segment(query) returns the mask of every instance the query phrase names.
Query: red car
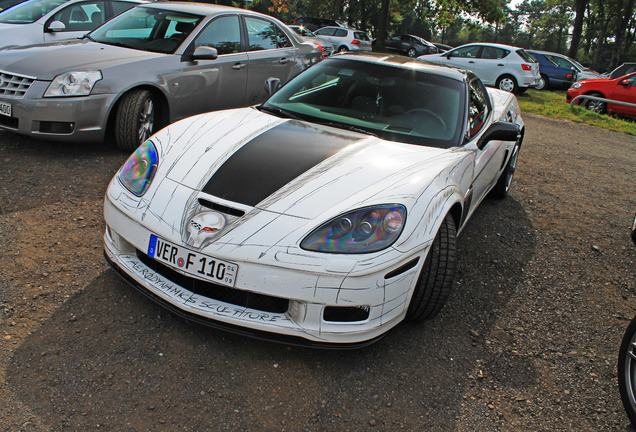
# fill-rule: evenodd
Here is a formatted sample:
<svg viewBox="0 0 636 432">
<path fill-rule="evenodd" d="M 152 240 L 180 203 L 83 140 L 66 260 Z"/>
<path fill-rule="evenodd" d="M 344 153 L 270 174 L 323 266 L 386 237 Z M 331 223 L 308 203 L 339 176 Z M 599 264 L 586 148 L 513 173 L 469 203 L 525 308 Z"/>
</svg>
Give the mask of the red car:
<svg viewBox="0 0 636 432">
<path fill-rule="evenodd" d="M 584 80 L 576 82 L 568 89 L 566 99 L 569 104 L 576 96 L 583 95 L 590 95 L 612 100 L 636 104 L 636 73 L 631 74 L 614 79 L 602 79 Z M 576 101 L 590 110 L 602 114 L 609 112 L 636 116 L 636 105 L 634 107 L 626 106 L 587 99 L 580 99 Z"/>
</svg>

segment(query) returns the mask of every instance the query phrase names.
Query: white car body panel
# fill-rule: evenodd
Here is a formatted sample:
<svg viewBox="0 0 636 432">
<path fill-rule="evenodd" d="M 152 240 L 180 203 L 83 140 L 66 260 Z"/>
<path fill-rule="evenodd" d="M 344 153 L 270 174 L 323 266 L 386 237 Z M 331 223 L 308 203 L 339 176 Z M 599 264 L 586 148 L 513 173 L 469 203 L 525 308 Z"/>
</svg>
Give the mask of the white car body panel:
<svg viewBox="0 0 636 432">
<path fill-rule="evenodd" d="M 106 255 L 119 271 L 174 308 L 199 318 L 255 330 L 296 337 L 317 343 L 356 344 L 378 337 L 403 320 L 426 255 L 445 216 L 455 204 L 463 204 L 472 187 L 474 197 L 463 211 L 467 219 L 500 176 L 514 142 L 492 141 L 480 152 L 476 146 L 477 137 L 465 146 L 444 149 L 392 142 L 362 134 L 273 116 L 250 107 L 199 115 L 180 121 L 161 131 L 152 138 L 159 154 L 159 164 L 153 181 L 141 198 L 127 191 L 115 175 L 106 192 L 104 213 L 107 225 L 105 240 Z M 308 128 L 329 136 L 338 136 L 352 142 L 341 150 L 304 172 L 253 206 L 209 195 L 204 192 L 205 184 L 234 155 L 253 140 L 282 127 Z M 145 265 L 136 253 L 148 251 L 152 234 L 183 248 L 239 265 L 233 289 L 289 300 L 289 309 L 283 313 L 262 311 L 204 297 L 168 280 Z M 350 210 L 378 204 L 400 204 L 406 206 L 408 217 L 403 232 L 392 246 L 374 253 L 355 254 L 323 253 L 301 249 L 300 244 L 306 236 L 323 223 Z M 200 249 L 192 245 L 196 235 L 189 226 L 195 216 L 204 211 L 199 199 L 245 211 L 245 216 L 226 216 L 226 223 L 213 240 L 202 242 Z M 495 108 L 490 119 L 511 121 L 523 126 L 514 95 L 493 89 L 489 91 Z M 369 308 L 369 319 L 353 322 L 329 322 L 320 318 L 326 305 Z M 416 260 L 416 264 L 394 277 L 386 277 L 393 271 Z"/>
</svg>

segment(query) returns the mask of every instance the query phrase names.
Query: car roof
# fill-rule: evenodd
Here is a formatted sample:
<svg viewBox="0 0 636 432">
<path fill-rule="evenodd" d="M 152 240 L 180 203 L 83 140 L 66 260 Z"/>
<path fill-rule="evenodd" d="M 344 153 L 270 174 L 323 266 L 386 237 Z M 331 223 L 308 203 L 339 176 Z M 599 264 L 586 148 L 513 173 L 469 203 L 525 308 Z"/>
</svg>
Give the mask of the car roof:
<svg viewBox="0 0 636 432">
<path fill-rule="evenodd" d="M 426 72 L 445 76 L 460 81 L 466 81 L 468 75 L 468 71 L 453 66 L 440 64 L 400 55 L 387 55 L 386 53 L 372 52 L 364 52 L 362 53 L 350 53 L 333 55 L 329 59 L 345 59 L 365 62 L 369 63 L 382 64 L 408 69 Z"/>
<path fill-rule="evenodd" d="M 263 16 L 263 14 L 256 12 L 244 9 L 221 5 L 205 3 L 199 3 L 183 1 L 162 1 L 160 2 L 155 2 L 143 5 L 143 7 L 147 7 L 160 9 L 171 10 L 202 15 L 209 15 L 217 13 L 230 12 Z"/>
<path fill-rule="evenodd" d="M 492 47 L 508 49 L 515 50 L 523 49 L 525 52 L 525 49 L 520 47 L 503 44 L 493 43 L 481 42 L 477 42 L 475 43 L 471 43 L 463 45 L 461 46 L 468 46 L 475 45 L 488 46 Z"/>
</svg>

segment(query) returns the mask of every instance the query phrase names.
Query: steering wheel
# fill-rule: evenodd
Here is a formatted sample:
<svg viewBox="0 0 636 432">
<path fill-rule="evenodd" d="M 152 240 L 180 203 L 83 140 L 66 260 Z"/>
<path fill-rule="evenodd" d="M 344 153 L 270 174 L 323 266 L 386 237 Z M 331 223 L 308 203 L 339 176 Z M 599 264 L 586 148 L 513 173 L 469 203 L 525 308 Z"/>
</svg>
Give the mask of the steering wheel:
<svg viewBox="0 0 636 432">
<path fill-rule="evenodd" d="M 421 108 L 415 108 L 406 112 L 404 115 L 423 114 L 428 116 L 440 123 L 443 128 L 446 129 L 446 124 L 442 117 L 436 113 L 427 109 Z"/>
</svg>

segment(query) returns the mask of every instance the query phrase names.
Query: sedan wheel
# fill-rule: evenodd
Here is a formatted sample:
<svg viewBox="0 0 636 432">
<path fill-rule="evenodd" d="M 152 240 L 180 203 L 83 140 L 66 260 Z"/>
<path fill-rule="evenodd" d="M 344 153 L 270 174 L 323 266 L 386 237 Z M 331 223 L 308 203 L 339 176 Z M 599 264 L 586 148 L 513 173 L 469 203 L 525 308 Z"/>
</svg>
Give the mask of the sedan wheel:
<svg viewBox="0 0 636 432">
<path fill-rule="evenodd" d="M 138 146 L 150 137 L 155 130 L 156 111 L 155 100 L 151 92 L 147 90 L 135 90 L 124 95 L 117 109 L 115 130 L 117 146 L 122 150 L 131 151 L 135 150 Z"/>
<path fill-rule="evenodd" d="M 406 319 L 412 321 L 421 321 L 435 317 L 445 304 L 450 294 L 453 284 L 457 260 L 456 253 L 456 227 L 452 217 L 449 213 L 445 218 L 429 250 L 411 299 L 406 315 Z"/>
<path fill-rule="evenodd" d="M 417 53 L 415 48 L 412 47 L 408 49 L 407 55 L 410 57 L 416 57 Z"/>
<path fill-rule="evenodd" d="M 636 316 L 631 322 L 626 331 L 623 337 L 619 353 L 618 366 L 618 381 L 620 394 L 623 405 L 632 424 L 636 424 Z"/>
<path fill-rule="evenodd" d="M 497 80 L 496 87 L 501 90 L 507 91 L 512 93 L 516 93 L 518 87 L 516 81 L 513 76 L 507 75 L 503 75 Z"/>
<path fill-rule="evenodd" d="M 547 76 L 543 75 L 541 75 L 538 83 L 536 87 L 534 87 L 538 90 L 548 89 L 549 85 L 548 82 L 549 82 Z"/>
<path fill-rule="evenodd" d="M 338 47 L 338 52 L 340 53 L 347 52 L 348 50 L 347 46 L 343 46 L 345 45 Z"/>
</svg>

